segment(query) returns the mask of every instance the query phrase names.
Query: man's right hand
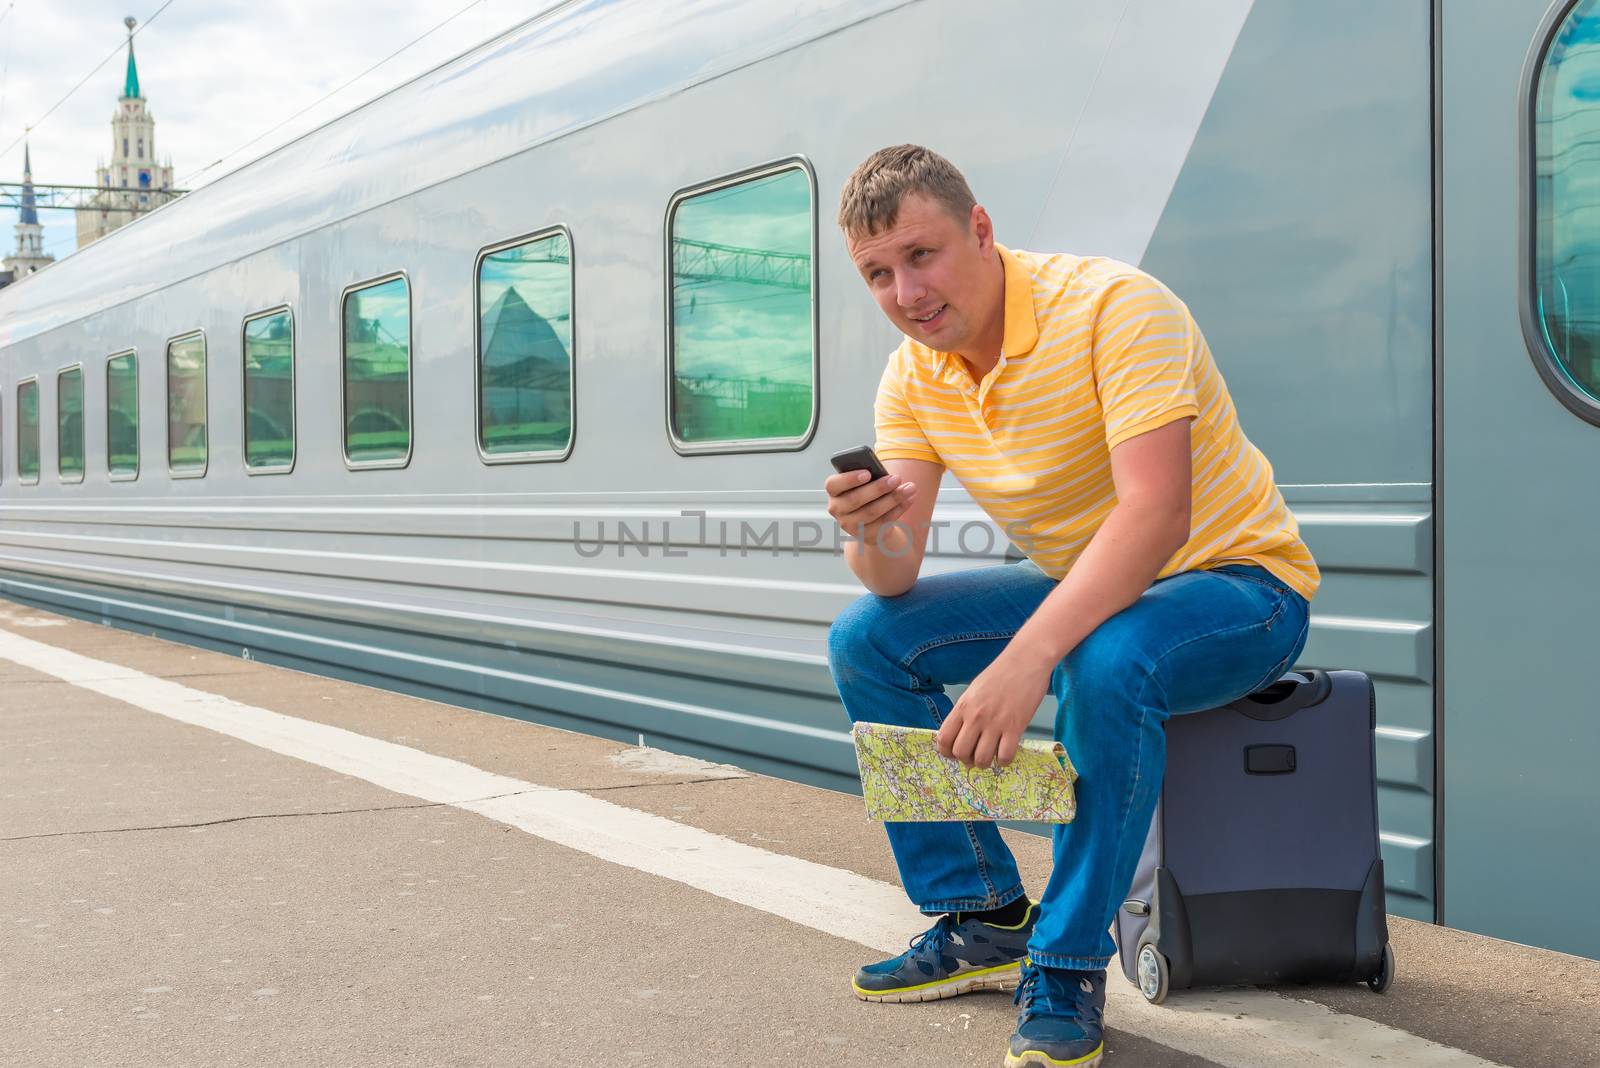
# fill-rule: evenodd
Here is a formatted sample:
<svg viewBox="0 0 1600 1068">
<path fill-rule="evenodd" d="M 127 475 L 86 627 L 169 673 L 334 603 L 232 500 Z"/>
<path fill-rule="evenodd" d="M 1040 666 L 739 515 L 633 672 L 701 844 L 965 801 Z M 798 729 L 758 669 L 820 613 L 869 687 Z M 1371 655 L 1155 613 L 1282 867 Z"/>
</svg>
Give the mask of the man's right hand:
<svg viewBox="0 0 1600 1068">
<path fill-rule="evenodd" d="M 882 478 L 870 481 L 870 473 L 864 470 L 834 474 L 825 480 L 824 487 L 828 495 L 828 511 L 846 534 L 876 547 L 883 529 L 903 516 L 916 500 L 916 486 L 892 473 Z"/>
<path fill-rule="evenodd" d="M 844 544 L 843 555 L 849 568 L 869 591 L 884 596 L 895 596 L 911 588 L 918 577 L 931 528 L 932 513 L 944 471 L 943 465 L 928 460 L 902 459 L 885 460 L 888 476 L 873 480 L 864 472 L 850 472 L 829 476 L 823 485 L 828 495 L 828 512 L 852 540 Z"/>
</svg>

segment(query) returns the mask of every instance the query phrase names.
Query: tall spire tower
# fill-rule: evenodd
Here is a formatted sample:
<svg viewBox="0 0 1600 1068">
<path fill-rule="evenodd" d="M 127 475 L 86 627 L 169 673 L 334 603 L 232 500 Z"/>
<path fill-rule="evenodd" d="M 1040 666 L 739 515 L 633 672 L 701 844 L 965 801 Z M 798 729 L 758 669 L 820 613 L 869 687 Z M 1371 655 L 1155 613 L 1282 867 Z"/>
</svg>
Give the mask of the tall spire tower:
<svg viewBox="0 0 1600 1068">
<path fill-rule="evenodd" d="M 36 198 L 32 185 L 31 160 L 31 146 L 25 139 L 25 149 L 21 205 L 20 224 L 38 225 Z"/>
<path fill-rule="evenodd" d="M 79 211 L 77 247 L 82 247 L 173 198 L 173 171 L 170 160 L 158 164 L 155 148 L 154 129 L 155 121 L 142 94 L 135 57 L 133 35 L 137 22 L 129 16 L 124 21 L 128 34 L 128 51 L 123 90 L 112 118 L 113 148 L 110 164 L 98 167 L 96 184 L 100 189 L 93 202 L 98 211 Z"/>
<path fill-rule="evenodd" d="M 54 257 L 43 253 L 42 228 L 39 222 L 36 195 L 32 184 L 31 161 L 31 147 L 25 142 L 24 166 L 19 218 L 15 227 L 16 243 L 14 252 L 3 261 L 4 271 L 9 273 L 12 280 L 18 279 L 54 261 Z"/>
</svg>

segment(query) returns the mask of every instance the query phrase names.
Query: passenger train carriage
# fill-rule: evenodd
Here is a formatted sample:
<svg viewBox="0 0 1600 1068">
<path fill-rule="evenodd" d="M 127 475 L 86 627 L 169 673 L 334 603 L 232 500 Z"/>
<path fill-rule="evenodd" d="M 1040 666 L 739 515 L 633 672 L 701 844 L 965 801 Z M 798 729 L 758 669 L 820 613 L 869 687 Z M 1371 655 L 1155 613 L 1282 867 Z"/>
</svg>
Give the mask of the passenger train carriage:
<svg viewBox="0 0 1600 1068">
<path fill-rule="evenodd" d="M 839 184 L 876 147 L 908 140 L 933 146 L 965 170 L 1008 246 L 1114 256 L 1150 270 L 1190 305 L 1325 574 L 1304 665 L 1363 668 L 1377 679 L 1383 846 L 1391 910 L 1512 939 L 1600 957 L 1600 918 L 1559 907 L 1600 895 L 1592 774 L 1600 733 L 1589 676 L 1594 572 L 1581 548 L 1600 513 L 1593 472 L 1600 457 L 1600 284 L 1595 251 L 1600 9 L 1543 0 L 1207 0 L 818 0 L 808 3 L 574 0 L 387 94 L 0 293 L 0 593 L 19 601 L 293 666 L 832 786 L 854 789 L 854 754 L 824 658 L 827 624 L 860 590 L 837 554 L 821 488 L 830 452 L 872 439 L 872 395 L 895 336 L 857 278 L 832 221 Z M 950 479 L 935 516 L 948 524 L 929 571 L 1001 562 L 1009 546 Z"/>
</svg>

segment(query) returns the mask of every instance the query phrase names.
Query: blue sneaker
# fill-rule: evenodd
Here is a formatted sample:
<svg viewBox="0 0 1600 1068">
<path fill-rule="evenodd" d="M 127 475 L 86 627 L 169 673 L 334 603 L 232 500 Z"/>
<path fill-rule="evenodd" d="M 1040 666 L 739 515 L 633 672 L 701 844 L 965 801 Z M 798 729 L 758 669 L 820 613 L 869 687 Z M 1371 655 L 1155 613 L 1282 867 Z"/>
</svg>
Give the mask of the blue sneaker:
<svg viewBox="0 0 1600 1068">
<path fill-rule="evenodd" d="M 1024 921 L 1013 927 L 1002 927 L 971 918 L 957 923 L 951 915 L 941 916 L 930 929 L 913 939 L 906 954 L 860 968 L 852 985 L 856 996 L 864 1001 L 903 1003 L 939 1000 L 976 990 L 1009 990 L 1017 985 L 1026 948 L 1038 915 L 1038 904 L 1031 901 Z"/>
<path fill-rule="evenodd" d="M 1103 1019 L 1106 973 L 1052 969 L 1026 963 L 1014 1000 L 1021 1005 L 1018 1027 L 1011 1040 L 1005 1063 L 1007 1068 L 1089 1068 L 1101 1064 L 1103 1052 Z"/>
</svg>

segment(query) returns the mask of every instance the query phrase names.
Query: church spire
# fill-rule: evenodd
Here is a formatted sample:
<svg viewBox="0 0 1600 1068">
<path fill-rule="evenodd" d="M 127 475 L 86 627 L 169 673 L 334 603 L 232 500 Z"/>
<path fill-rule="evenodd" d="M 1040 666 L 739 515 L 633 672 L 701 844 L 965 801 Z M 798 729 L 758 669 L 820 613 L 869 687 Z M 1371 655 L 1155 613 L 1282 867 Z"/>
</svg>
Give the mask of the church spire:
<svg viewBox="0 0 1600 1068">
<path fill-rule="evenodd" d="M 37 215 L 35 194 L 32 183 L 30 148 L 25 141 L 25 152 L 19 223 L 29 225 L 38 225 L 39 221 Z"/>
<path fill-rule="evenodd" d="M 124 20 L 129 32 L 128 55 L 124 91 L 122 95 L 122 99 L 140 99 L 140 92 L 132 39 L 136 20 L 130 16 Z"/>
<path fill-rule="evenodd" d="M 0 275 L 0 284 L 7 284 L 48 265 L 54 258 L 43 251 L 41 226 L 39 222 L 35 190 L 32 183 L 31 151 L 25 130 L 23 179 L 19 205 L 20 209 L 15 227 L 16 241 L 15 251 L 0 263 L 5 273 Z"/>
</svg>

